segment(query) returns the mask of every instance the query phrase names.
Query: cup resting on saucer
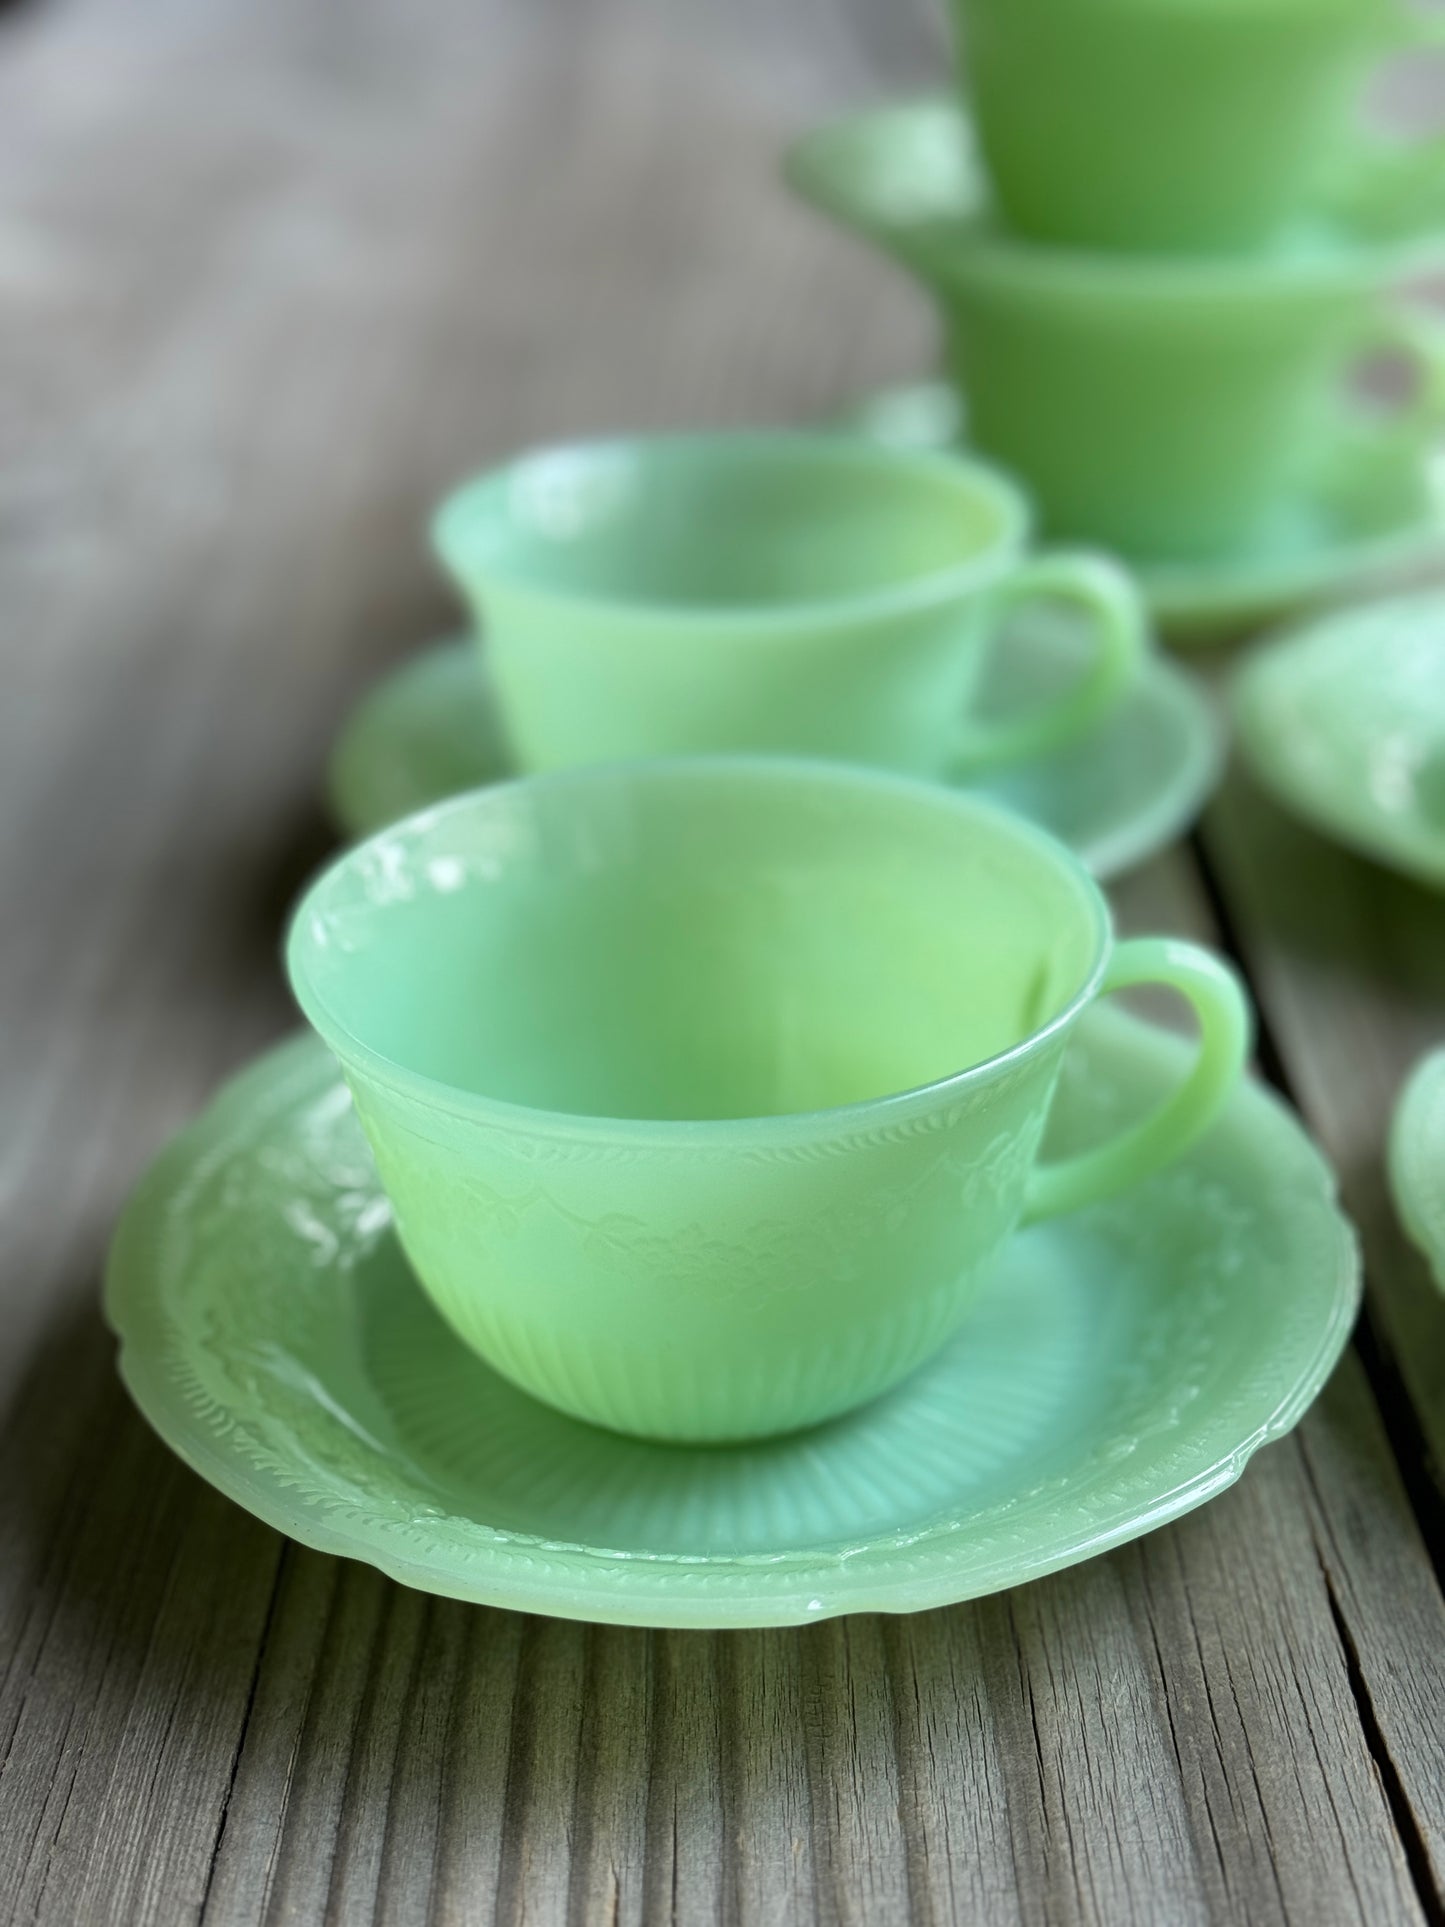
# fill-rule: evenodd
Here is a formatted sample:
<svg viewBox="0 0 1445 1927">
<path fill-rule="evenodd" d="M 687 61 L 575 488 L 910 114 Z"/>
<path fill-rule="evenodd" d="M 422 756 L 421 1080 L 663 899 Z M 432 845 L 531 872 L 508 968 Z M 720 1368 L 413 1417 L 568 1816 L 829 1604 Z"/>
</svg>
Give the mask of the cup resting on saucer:
<svg viewBox="0 0 1445 1927">
<path fill-rule="evenodd" d="M 897 1382 L 956 1330 L 996 1253 L 1022 1216 L 1068 1211 L 1126 1186 L 1178 1155 L 1217 1110 L 1241 1070 L 1248 1026 L 1238 984 L 1209 954 L 1166 939 L 1115 944 L 1098 887 L 1060 845 L 996 808 L 947 790 L 823 764 L 697 759 L 575 771 L 475 792 L 401 823 L 342 856 L 303 899 L 291 927 L 287 963 L 300 1004 L 340 1060 L 417 1276 L 459 1334 L 504 1374 L 558 1408 L 622 1432 L 700 1442 L 767 1436 L 844 1412 Z M 1098 995 L 1143 980 L 1172 984 L 1196 1008 L 1202 1031 L 1195 1068 L 1157 1114 L 1079 1159 L 1039 1165 L 1037 1150 L 1071 1028 Z"/>
<path fill-rule="evenodd" d="M 631 439 L 538 451 L 458 489 L 436 515 L 435 544 L 476 614 L 517 764 L 535 771 L 644 755 L 743 751 L 820 756 L 931 777 L 1018 760 L 1080 737 L 1125 698 L 1148 652 L 1147 624 L 1134 586 L 1118 564 L 1095 554 L 1028 554 L 1031 509 L 1017 485 L 977 461 L 787 433 L 716 434 Z M 1089 618 L 1094 645 L 1075 684 L 995 720 L 980 716 L 976 698 L 1008 608 L 1037 600 L 1068 602 Z"/>
</svg>

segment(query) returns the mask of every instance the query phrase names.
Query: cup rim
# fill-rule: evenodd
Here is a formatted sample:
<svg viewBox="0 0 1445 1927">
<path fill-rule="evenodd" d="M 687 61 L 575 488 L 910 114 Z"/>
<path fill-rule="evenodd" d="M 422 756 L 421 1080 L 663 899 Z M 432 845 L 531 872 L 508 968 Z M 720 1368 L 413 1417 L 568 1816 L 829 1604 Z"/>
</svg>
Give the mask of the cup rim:
<svg viewBox="0 0 1445 1927">
<path fill-rule="evenodd" d="M 516 477 L 533 463 L 573 457 L 592 458 L 617 452 L 646 457 L 665 451 L 711 452 L 769 461 L 801 457 L 878 471 L 884 479 L 906 477 L 940 482 L 996 512 L 999 532 L 973 556 L 875 588 L 775 602 L 695 603 L 598 594 L 552 582 L 532 571 L 488 558 L 478 577 L 485 591 L 495 585 L 562 612 L 589 609 L 638 628 L 684 626 L 699 633 L 768 637 L 821 622 L 842 626 L 942 606 L 991 582 L 1031 544 L 1036 511 L 1020 480 L 973 453 L 902 448 L 849 435 L 804 428 L 721 428 L 657 433 L 623 434 L 539 444 L 519 451 L 506 462 L 463 479 L 450 489 L 431 514 L 428 531 L 432 550 L 464 591 L 471 571 L 465 559 L 465 529 L 479 515 L 492 510 Z"/>
<path fill-rule="evenodd" d="M 748 1149 L 872 1133 L 954 1100 L 967 1089 L 986 1084 L 1043 1048 L 1072 1025 L 1099 990 L 1115 940 L 1112 912 L 1099 884 L 1065 844 L 1000 804 L 942 784 L 821 759 L 752 755 L 696 755 L 637 759 L 576 767 L 520 777 L 459 794 L 396 821 L 338 853 L 309 881 L 290 915 L 283 944 L 283 963 L 293 996 L 305 1017 L 349 1073 L 351 1069 L 438 1114 L 538 1137 L 603 1140 L 636 1148 Z M 520 787 L 559 789 L 636 781 L 703 780 L 721 775 L 739 780 L 763 777 L 807 784 L 822 781 L 926 801 L 941 810 L 985 822 L 1033 849 L 1066 874 L 1093 923 L 1093 959 L 1076 990 L 1047 1022 L 991 1056 L 918 1085 L 822 1109 L 728 1118 L 651 1119 L 565 1111 L 489 1096 L 416 1070 L 371 1045 L 333 1011 L 307 974 L 308 923 L 320 896 L 356 860 L 399 836 L 414 836 Z"/>
</svg>

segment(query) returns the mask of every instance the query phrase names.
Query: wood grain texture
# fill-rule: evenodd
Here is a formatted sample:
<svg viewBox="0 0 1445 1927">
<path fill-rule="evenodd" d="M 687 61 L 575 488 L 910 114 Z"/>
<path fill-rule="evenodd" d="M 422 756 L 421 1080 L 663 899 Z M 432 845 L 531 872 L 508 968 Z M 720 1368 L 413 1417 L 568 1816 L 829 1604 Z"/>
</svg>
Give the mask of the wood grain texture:
<svg viewBox="0 0 1445 1927">
<path fill-rule="evenodd" d="M 1278 1065 L 1345 1170 L 1376 1269 L 1373 1328 L 1296 1437 L 1262 1455 L 1236 1491 L 1145 1542 L 1017 1593 L 926 1616 L 714 1637 L 557 1624 L 430 1599 L 279 1540 L 172 1461 L 126 1404 L 95 1307 L 98 1268 L 117 1205 L 149 1154 L 229 1069 L 290 1020 L 275 961 L 284 906 L 328 841 L 313 800 L 326 744 L 358 687 L 455 618 L 421 540 L 428 506 L 451 479 L 523 441 L 628 424 L 799 418 L 925 362 L 932 331 L 917 299 L 777 191 L 774 159 L 788 133 L 834 103 L 939 76 L 942 40 L 926 0 L 684 2 L 394 0 L 74 0 L 13 10 L 0 25 L 0 405 L 8 458 L 0 485 L 6 700 L 0 707 L 0 844 L 10 916 L 0 955 L 0 1919 L 50 1923 L 849 1923 L 1437 1923 L 1445 1918 L 1445 1633 L 1427 1456 L 1441 1450 L 1440 1309 L 1392 1232 L 1377 1191 L 1382 1118 L 1408 1056 L 1445 1027 L 1440 918 L 1231 800 L 1211 823 L 1206 877 L 1188 852 L 1160 861 L 1117 892 L 1124 926 L 1208 932 L 1217 910 L 1254 971 Z"/>
<path fill-rule="evenodd" d="M 1414 1058 L 1445 1035 L 1445 901 L 1336 849 L 1286 819 L 1238 770 L 1210 815 L 1208 853 L 1266 1017 L 1280 1072 L 1341 1175 L 1342 1194 L 1365 1242 L 1369 1293 L 1363 1340 L 1416 1505 L 1438 1562 L 1444 1546 L 1440 1477 L 1445 1430 L 1445 1303 L 1399 1228 L 1385 1186 L 1382 1155 L 1393 1105 Z M 1445 1748 L 1430 1714 L 1445 1666 L 1439 1647 L 1429 1640 L 1410 1664 L 1383 1672 L 1375 1712 L 1382 1747 L 1414 1833 L 1413 1851 L 1438 1885 L 1445 1867 Z M 1322 1448 L 1321 1502 L 1336 1515 L 1329 1530 L 1337 1545 L 1362 1530 L 1379 1500 L 1357 1483 L 1348 1501 L 1343 1493 L 1352 1460 Z M 1354 1562 L 1355 1580 L 1371 1584 L 1374 1606 L 1346 1616 L 1371 1638 L 1383 1622 L 1405 1629 L 1409 1608 L 1390 1586 L 1389 1538 L 1368 1561 Z"/>
</svg>

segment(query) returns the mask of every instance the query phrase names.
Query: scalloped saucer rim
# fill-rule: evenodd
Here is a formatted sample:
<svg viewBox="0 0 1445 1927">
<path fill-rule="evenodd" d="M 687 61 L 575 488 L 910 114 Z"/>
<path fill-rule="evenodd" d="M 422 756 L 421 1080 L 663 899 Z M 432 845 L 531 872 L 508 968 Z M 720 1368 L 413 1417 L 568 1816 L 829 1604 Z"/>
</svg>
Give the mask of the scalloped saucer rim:
<svg viewBox="0 0 1445 1927">
<path fill-rule="evenodd" d="M 245 1070 L 163 1151 L 126 1206 L 107 1265 L 105 1314 L 121 1342 L 120 1372 L 143 1415 L 185 1462 L 247 1510 L 318 1550 L 364 1559 L 407 1585 L 480 1603 L 614 1623 L 702 1627 L 795 1624 L 850 1611 L 919 1611 L 1020 1583 L 1132 1539 L 1204 1502 L 1236 1480 L 1255 1450 L 1291 1429 L 1315 1397 L 1346 1343 L 1359 1299 L 1359 1254 L 1324 1161 L 1277 1099 L 1250 1081 L 1170 1181 L 1153 1180 L 1121 1204 L 1019 1235 L 963 1334 L 900 1389 L 830 1427 L 752 1448 L 670 1448 L 609 1437 L 536 1405 L 459 1345 L 407 1273 L 343 1085 L 325 1049 L 309 1033 L 275 1048 Z M 1071 1128 L 1152 1094 L 1178 1073 L 1183 1044 L 1118 1011 L 1099 1011 L 1059 1103 Z M 1172 1251 L 1165 1284 L 1152 1251 L 1166 1234 Z M 647 1521 L 619 1551 L 623 1512 Z"/>
<path fill-rule="evenodd" d="M 982 776 L 972 785 L 1017 809 L 1071 844 L 1096 876 L 1110 878 L 1142 861 L 1189 828 L 1217 784 L 1224 758 L 1224 730 L 1215 705 L 1194 679 L 1156 655 L 1135 692 L 1089 736 L 1050 755 Z M 458 637 L 429 647 L 387 673 L 361 696 L 341 727 L 327 764 L 326 795 L 329 814 L 345 835 L 361 835 L 446 794 L 508 774 L 506 747 L 476 642 Z M 1147 752 L 1150 764 L 1139 774 L 1139 752 Z M 1103 802 L 1089 794 L 1106 785 Z M 1110 783 L 1124 791 L 1109 798 Z"/>
</svg>

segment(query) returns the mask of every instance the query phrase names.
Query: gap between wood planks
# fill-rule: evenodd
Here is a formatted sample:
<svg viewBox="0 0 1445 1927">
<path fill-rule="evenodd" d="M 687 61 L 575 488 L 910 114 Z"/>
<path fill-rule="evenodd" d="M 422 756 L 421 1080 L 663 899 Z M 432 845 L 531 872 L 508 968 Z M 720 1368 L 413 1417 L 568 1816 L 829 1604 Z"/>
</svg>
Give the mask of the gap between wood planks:
<svg viewBox="0 0 1445 1927">
<path fill-rule="evenodd" d="M 1445 1591 L 1445 1499 L 1431 1471 L 1431 1441 L 1407 1385 L 1381 1332 L 1371 1282 L 1377 1278 L 1376 1225 L 1356 1219 L 1367 1287 L 1351 1344 L 1382 1426 L 1438 1590 Z M 1317 1541 L 1320 1570 L 1360 1722 L 1396 1826 L 1422 1912 L 1433 1927 L 1445 1927 L 1445 1894 L 1438 1883 L 1439 1865 L 1384 1729 L 1337 1585 L 1338 1564 Z M 1259 1072 L 1309 1125 L 1309 1109 L 1288 1065 L 1270 995 L 1254 962 L 1260 942 L 1251 943 L 1204 836 L 1197 832 L 1189 839 L 1200 885 L 1218 928 L 1220 943 L 1251 983 L 1257 1016 L 1256 1060 Z M 1327 1509 L 1307 1444 L 1301 1440 L 1303 1466 L 1324 1519 Z M 1350 1209 L 1351 1173 L 1336 1170 L 1343 1205 Z M 1273 805 L 1256 796 L 1253 808 L 1273 809 Z M 1237 786 L 1242 778 L 1233 770 L 1225 781 Z"/>
</svg>

